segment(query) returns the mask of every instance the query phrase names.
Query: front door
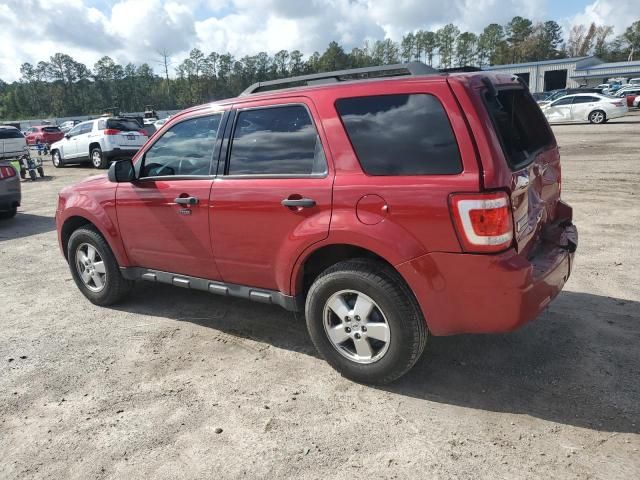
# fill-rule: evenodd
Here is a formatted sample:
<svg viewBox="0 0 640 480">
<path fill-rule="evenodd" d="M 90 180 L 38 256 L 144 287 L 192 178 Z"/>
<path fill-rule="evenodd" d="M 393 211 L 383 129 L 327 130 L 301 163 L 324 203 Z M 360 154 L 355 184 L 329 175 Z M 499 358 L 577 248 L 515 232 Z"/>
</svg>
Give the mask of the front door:
<svg viewBox="0 0 640 480">
<path fill-rule="evenodd" d="M 287 105 L 278 105 L 273 101 L 252 102 L 238 107 L 233 119 L 228 122 L 224 148 L 226 160 L 212 188 L 211 205 L 211 234 L 216 263 L 225 282 L 289 292 L 291 269 L 299 255 L 310 245 L 327 237 L 331 215 L 333 174 L 323 144 L 323 133 L 316 128 L 317 118 L 313 105 L 305 98 L 287 98 Z"/>
<path fill-rule="evenodd" d="M 215 146 L 223 114 L 218 111 L 187 119 L 175 124 L 145 150 L 136 164 L 138 181 L 119 184 L 116 196 L 118 221 L 123 241 L 130 261 L 136 266 L 210 279 L 220 279 L 213 257 L 209 232 L 209 201 L 212 182 L 212 160 L 218 158 Z"/>
<path fill-rule="evenodd" d="M 72 159 L 77 157 L 77 139 L 79 135 L 82 128 L 82 125 L 79 124 L 70 130 L 63 138 L 62 151 L 62 155 L 64 159 Z"/>
<path fill-rule="evenodd" d="M 571 110 L 573 98 L 574 97 L 568 96 L 555 101 L 548 108 L 548 112 L 546 112 L 546 116 L 549 122 L 565 122 L 572 121 Z"/>
</svg>

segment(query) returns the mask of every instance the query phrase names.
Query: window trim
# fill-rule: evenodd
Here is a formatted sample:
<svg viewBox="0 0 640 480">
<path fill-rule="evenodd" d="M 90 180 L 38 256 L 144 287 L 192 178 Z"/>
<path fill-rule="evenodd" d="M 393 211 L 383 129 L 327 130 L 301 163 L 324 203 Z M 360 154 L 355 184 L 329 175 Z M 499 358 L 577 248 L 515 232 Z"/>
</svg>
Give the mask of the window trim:
<svg viewBox="0 0 640 480">
<path fill-rule="evenodd" d="M 218 171 L 219 178 L 236 179 L 297 179 L 314 178 L 318 179 L 327 178 L 329 174 L 329 163 L 327 157 L 327 150 L 323 142 L 317 125 L 309 107 L 305 102 L 289 102 L 285 103 L 271 104 L 236 108 L 232 107 L 230 117 L 229 128 L 225 130 L 224 144 L 222 149 L 219 163 L 222 167 L 222 171 Z M 308 114 L 323 152 L 325 164 L 325 173 L 296 174 L 228 174 L 230 162 L 230 157 L 239 114 L 244 111 L 272 109 L 293 106 L 300 106 L 304 107 Z"/>
<path fill-rule="evenodd" d="M 134 169 L 137 182 L 177 180 L 212 179 L 216 177 L 217 164 L 214 169 L 214 161 L 219 163 L 220 151 L 220 146 L 224 133 L 229 115 L 229 110 L 218 111 L 196 114 L 180 120 L 170 125 L 162 134 L 146 147 L 137 159 L 134 165 Z M 215 115 L 221 115 L 220 123 L 211 153 L 208 175 L 178 175 L 152 176 L 142 177 L 140 176 L 146 157 L 147 152 L 170 130 L 175 126 L 188 121 L 201 118 L 214 116 Z"/>
<path fill-rule="evenodd" d="M 374 178 L 379 177 L 444 177 L 448 178 L 465 174 L 465 167 L 462 152 L 460 148 L 460 142 L 445 106 L 441 99 L 432 92 L 420 91 L 410 91 L 410 92 L 374 94 L 370 94 L 340 97 L 335 99 L 333 105 L 337 118 L 339 119 L 344 133 L 348 141 L 354 156 L 357 160 L 362 173 L 366 176 Z M 399 96 L 404 95 L 408 96 L 415 95 L 428 95 L 436 99 L 442 108 L 443 112 L 451 131 L 452 136 L 456 144 L 459 156 L 460 166 L 460 171 L 455 173 L 447 174 L 438 173 L 436 174 L 427 174 L 423 173 L 419 174 L 391 175 L 376 175 L 368 173 L 363 166 L 359 156 L 345 125 L 341 114 L 338 109 L 337 103 L 341 100 L 346 100 L 358 98 L 365 98 L 387 96 Z"/>
</svg>

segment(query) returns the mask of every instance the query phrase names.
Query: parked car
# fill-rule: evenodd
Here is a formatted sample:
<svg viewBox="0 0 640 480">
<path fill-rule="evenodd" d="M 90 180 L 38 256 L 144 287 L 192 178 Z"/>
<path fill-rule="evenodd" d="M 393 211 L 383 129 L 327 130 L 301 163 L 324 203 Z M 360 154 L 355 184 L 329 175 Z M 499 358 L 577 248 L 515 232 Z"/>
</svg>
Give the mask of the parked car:
<svg viewBox="0 0 640 480">
<path fill-rule="evenodd" d="M 600 93 L 600 90 L 598 88 L 578 87 L 580 88 L 568 88 L 555 90 L 549 93 L 551 94 L 542 101 L 538 101 L 538 103 L 541 107 L 567 95 L 570 95 L 584 93 Z"/>
<path fill-rule="evenodd" d="M 27 145 L 34 145 L 38 143 L 45 144 L 51 144 L 63 138 L 65 133 L 57 126 L 45 125 L 31 127 L 27 130 L 26 139 Z"/>
<path fill-rule="evenodd" d="M 14 127 L 8 126 L 0 126 L 0 159 L 15 159 L 24 153 L 27 149 L 26 139 L 25 138 L 21 131 Z"/>
<path fill-rule="evenodd" d="M 605 123 L 609 120 L 623 116 L 629 111 L 625 100 L 618 98 L 593 93 L 586 95 L 567 95 L 547 105 L 541 107 L 545 116 L 550 123 L 587 122 L 598 124 Z"/>
<path fill-rule="evenodd" d="M 61 190 L 55 217 L 60 245 L 79 290 L 94 304 L 107 305 L 122 301 L 135 280 L 146 280 L 279 305 L 304 314 L 311 339 L 324 358 L 345 376 L 362 382 L 387 383 L 401 376 L 415 364 L 426 346 L 429 335 L 507 332 L 535 318 L 559 292 L 571 273 L 577 241 L 571 207 L 560 199 L 560 156 L 554 135 L 527 88 L 511 77 L 483 72 L 444 75 L 425 65 L 416 63 L 311 75 L 295 82 L 331 79 L 335 82 L 292 88 L 288 79 L 253 85 L 237 98 L 212 103 L 180 112 L 130 160 L 113 163 L 107 175 L 90 178 Z M 387 79 L 361 77 L 395 73 L 411 74 Z"/>
<path fill-rule="evenodd" d="M 621 98 L 625 99 L 628 107 L 633 106 L 633 102 L 638 94 L 640 96 L 640 85 L 629 88 L 624 88 L 615 93 L 615 97 Z"/>
<path fill-rule="evenodd" d="M 71 120 L 63 122 L 59 127 L 60 129 L 63 133 L 66 133 L 71 130 L 74 126 L 78 125 L 81 122 L 78 120 Z"/>
<path fill-rule="evenodd" d="M 633 107 L 640 107 L 640 95 L 637 95 L 633 102 Z"/>
<path fill-rule="evenodd" d="M 15 169 L 9 161 L 4 159 L 0 159 L 0 219 L 6 219 L 14 217 L 21 202 L 21 186 L 19 177 Z"/>
<path fill-rule="evenodd" d="M 141 128 L 137 121 L 128 118 L 110 117 L 105 117 L 94 120 L 86 121 L 77 125 L 65 135 L 63 139 L 51 145 L 52 164 L 58 168 L 70 163 L 78 163 L 90 161 L 95 168 L 106 168 L 110 161 L 119 159 L 132 158 L 148 138 Z"/>
</svg>

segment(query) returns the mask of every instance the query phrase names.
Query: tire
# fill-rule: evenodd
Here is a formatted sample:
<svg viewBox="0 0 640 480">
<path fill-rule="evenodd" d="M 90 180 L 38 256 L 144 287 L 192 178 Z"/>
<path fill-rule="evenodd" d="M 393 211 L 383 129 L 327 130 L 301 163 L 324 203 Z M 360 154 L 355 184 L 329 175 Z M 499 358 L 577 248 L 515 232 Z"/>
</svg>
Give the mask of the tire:
<svg viewBox="0 0 640 480">
<path fill-rule="evenodd" d="M 55 150 L 52 154 L 52 162 L 55 168 L 60 168 L 64 166 L 64 161 L 61 156 L 59 151 Z"/>
<path fill-rule="evenodd" d="M 588 118 L 590 123 L 595 124 L 601 124 L 606 122 L 607 121 L 606 114 L 604 111 L 600 110 L 595 110 L 590 113 Z"/>
<path fill-rule="evenodd" d="M 35 181 L 37 177 L 36 171 L 34 170 L 29 170 L 29 175 L 32 181 Z"/>
<path fill-rule="evenodd" d="M 16 216 L 17 212 L 17 207 L 13 206 L 11 210 L 0 212 L 0 219 L 4 220 L 6 219 L 10 219 Z"/>
<path fill-rule="evenodd" d="M 94 167 L 98 169 L 103 169 L 107 167 L 108 161 L 104 157 L 103 153 L 99 147 L 92 149 L 90 156 L 91 161 Z"/>
<path fill-rule="evenodd" d="M 114 255 L 106 241 L 98 231 L 91 227 L 82 227 L 72 233 L 67 246 L 67 257 L 72 276 L 77 286 L 87 299 L 97 305 L 105 306 L 117 303 L 124 299 L 133 287 L 133 282 L 122 277 L 119 266 Z M 84 262 L 83 258 L 91 260 L 90 247 L 95 250 L 94 258 L 88 264 Z M 95 273 L 100 277 L 100 282 L 95 281 Z M 80 269 L 84 271 L 85 275 L 84 279 Z"/>
<path fill-rule="evenodd" d="M 44 177 L 44 171 L 43 167 L 37 167 L 37 170 L 40 177 Z"/>
<path fill-rule="evenodd" d="M 329 364 L 347 378 L 358 382 L 372 384 L 387 384 L 397 379 L 409 371 L 421 356 L 427 343 L 428 329 L 421 311 L 411 291 L 397 272 L 382 263 L 366 259 L 356 259 L 341 262 L 324 271 L 313 283 L 307 295 L 305 313 L 308 331 L 316 348 Z M 374 305 L 370 310 L 361 308 L 356 305 L 362 298 L 364 305 Z M 367 320 L 355 315 L 359 309 L 361 313 L 369 311 Z M 341 310 L 345 317 L 339 318 L 335 310 Z M 330 338 L 329 331 L 333 332 L 334 341 Z M 360 349 L 356 348 L 356 338 L 359 343 Z M 363 341 L 370 347 L 364 348 Z"/>
</svg>

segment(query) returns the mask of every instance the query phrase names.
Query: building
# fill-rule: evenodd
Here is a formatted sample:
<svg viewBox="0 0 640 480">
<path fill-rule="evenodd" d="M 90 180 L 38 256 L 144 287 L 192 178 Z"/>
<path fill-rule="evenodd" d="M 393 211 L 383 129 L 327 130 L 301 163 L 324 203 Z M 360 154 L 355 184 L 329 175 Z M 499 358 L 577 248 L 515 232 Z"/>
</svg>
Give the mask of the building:
<svg viewBox="0 0 640 480">
<path fill-rule="evenodd" d="M 625 79 L 624 83 L 634 77 L 640 77 L 640 61 L 605 63 L 596 56 L 585 56 L 525 63 L 489 66 L 483 69 L 490 71 L 516 75 L 523 79 L 533 93 L 564 88 L 575 88 L 582 85 L 595 86 L 606 82 L 612 78 L 620 78 Z"/>
</svg>

